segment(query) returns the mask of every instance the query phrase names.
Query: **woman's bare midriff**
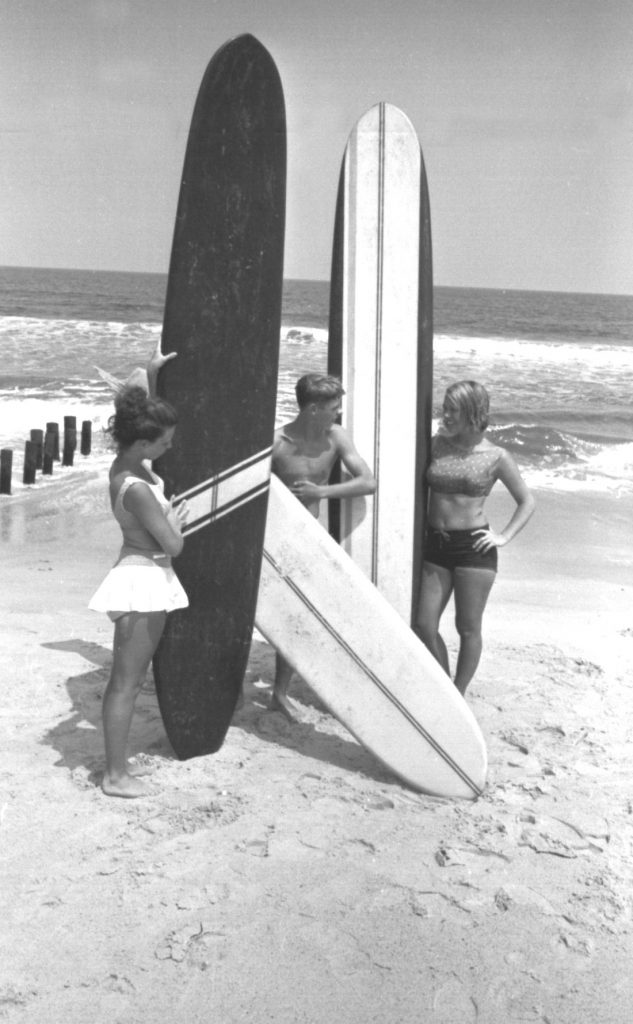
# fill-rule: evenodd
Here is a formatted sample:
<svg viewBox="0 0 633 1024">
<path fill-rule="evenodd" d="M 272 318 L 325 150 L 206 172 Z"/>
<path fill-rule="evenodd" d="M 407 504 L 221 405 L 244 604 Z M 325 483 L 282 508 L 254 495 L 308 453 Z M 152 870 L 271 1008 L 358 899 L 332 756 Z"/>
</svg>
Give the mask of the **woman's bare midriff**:
<svg viewBox="0 0 633 1024">
<path fill-rule="evenodd" d="M 430 495 L 428 519 L 429 525 L 438 530 L 463 530 L 480 528 L 486 524 L 486 518 L 484 512 L 484 504 L 487 496 L 479 496 L 475 497 L 457 494 L 440 494 L 432 491 Z"/>
</svg>

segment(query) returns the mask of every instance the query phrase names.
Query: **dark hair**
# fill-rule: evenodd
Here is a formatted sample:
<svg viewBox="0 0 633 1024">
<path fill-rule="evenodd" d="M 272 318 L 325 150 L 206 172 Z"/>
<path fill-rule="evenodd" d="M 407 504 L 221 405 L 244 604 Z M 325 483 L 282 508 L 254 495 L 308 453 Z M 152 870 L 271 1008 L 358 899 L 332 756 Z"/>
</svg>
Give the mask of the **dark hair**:
<svg viewBox="0 0 633 1024">
<path fill-rule="evenodd" d="M 164 400 L 148 396 L 144 389 L 136 386 L 123 389 L 115 398 L 115 413 L 109 418 L 107 430 L 119 451 L 127 449 L 138 440 L 155 441 L 168 429 L 176 425 L 178 416 L 172 406 Z"/>
<path fill-rule="evenodd" d="M 485 388 L 480 384 L 474 381 L 461 381 L 448 386 L 444 398 L 461 410 L 470 427 L 482 432 L 486 430 L 489 424 L 489 397 Z"/>
<path fill-rule="evenodd" d="M 342 397 L 345 392 L 339 379 L 335 376 L 313 373 L 308 373 L 300 378 L 296 383 L 295 390 L 298 405 L 301 410 L 311 403 L 322 404 Z"/>
</svg>

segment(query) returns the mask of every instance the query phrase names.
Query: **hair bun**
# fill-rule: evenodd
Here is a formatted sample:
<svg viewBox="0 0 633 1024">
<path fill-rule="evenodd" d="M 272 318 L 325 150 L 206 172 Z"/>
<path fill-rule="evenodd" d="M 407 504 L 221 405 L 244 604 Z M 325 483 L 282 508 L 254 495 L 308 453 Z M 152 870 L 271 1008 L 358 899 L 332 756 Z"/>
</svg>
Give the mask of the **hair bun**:
<svg viewBox="0 0 633 1024">
<path fill-rule="evenodd" d="M 141 411 L 147 406 L 148 396 L 145 390 L 139 386 L 124 387 L 115 398 L 114 404 L 117 411 L 133 415 Z"/>
<path fill-rule="evenodd" d="M 172 406 L 163 400 L 149 396 L 143 387 L 136 385 L 125 387 L 115 398 L 115 414 L 108 420 L 108 432 L 120 450 L 129 446 L 138 440 L 155 441 L 165 430 L 177 424 L 177 416 Z"/>
</svg>

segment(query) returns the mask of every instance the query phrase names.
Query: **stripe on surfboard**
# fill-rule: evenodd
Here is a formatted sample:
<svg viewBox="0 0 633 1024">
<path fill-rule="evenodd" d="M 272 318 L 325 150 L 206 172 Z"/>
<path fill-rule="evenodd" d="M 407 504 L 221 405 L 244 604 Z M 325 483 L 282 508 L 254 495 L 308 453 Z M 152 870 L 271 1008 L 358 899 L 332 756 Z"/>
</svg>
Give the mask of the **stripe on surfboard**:
<svg viewBox="0 0 633 1024">
<path fill-rule="evenodd" d="M 390 691 L 349 645 L 312 603 L 308 597 L 294 581 L 286 575 L 270 553 L 264 548 L 264 557 L 272 567 L 280 579 L 284 580 L 293 591 L 339 645 L 383 694 L 400 712 L 406 719 L 448 765 L 477 796 L 481 794 L 482 789 L 476 785 L 464 771 L 424 727 Z"/>
<path fill-rule="evenodd" d="M 269 486 L 269 482 L 254 488 L 249 492 L 224 505 L 219 509 L 213 510 L 203 517 L 190 524 L 186 524 L 182 531 L 183 535 L 187 536 L 218 520 L 228 514 L 234 511 L 239 507 L 253 500 L 263 494 L 267 493 Z"/>
<path fill-rule="evenodd" d="M 253 500 L 268 490 L 270 474 L 272 447 L 268 448 L 181 493 L 173 500 L 176 504 L 186 500 L 189 513 L 188 521 L 183 530 L 183 535 L 188 535 L 216 521 L 242 505 Z"/>
<path fill-rule="evenodd" d="M 375 371 L 374 445 L 374 472 L 376 479 L 380 480 L 380 447 L 382 384 L 383 299 L 384 281 L 384 246 L 385 180 L 386 142 L 386 112 L 384 103 L 379 104 L 378 161 L 378 203 L 376 308 Z M 371 581 L 377 586 L 379 573 L 378 556 L 381 500 L 379 492 L 374 499 L 372 537 L 371 572 Z"/>
<path fill-rule="evenodd" d="M 244 460 L 197 484 L 178 495 L 175 501 L 190 500 L 198 494 L 207 490 L 211 486 L 216 486 L 222 482 L 246 470 L 255 465 L 270 459 L 272 452 L 272 445 L 266 448 Z"/>
<path fill-rule="evenodd" d="M 375 210 L 376 220 L 376 247 L 374 329 L 374 382 L 373 443 L 373 473 L 380 480 L 380 448 L 382 381 L 382 360 L 384 265 L 384 233 L 386 165 L 386 107 L 383 101 L 378 106 L 378 130 L 375 137 L 376 143 L 375 157 L 377 198 Z M 348 216 L 345 226 L 347 237 L 345 244 L 346 257 L 349 261 L 349 239 L 357 233 L 359 216 L 356 203 L 350 203 L 349 198 L 358 190 L 358 154 L 350 152 L 347 173 Z M 371 535 L 369 540 L 370 562 L 368 576 L 373 584 L 378 586 L 379 566 L 379 535 L 380 495 L 378 491 L 373 500 Z M 349 285 L 345 284 L 346 315 L 343 320 L 346 331 L 350 331 L 350 305 L 358 302 L 357 283 L 355 279 L 352 297 L 349 293 Z M 353 530 L 353 509 L 349 502 L 340 512 L 345 522 L 345 534 L 349 537 Z M 344 360 L 350 356 L 345 345 Z"/>
</svg>

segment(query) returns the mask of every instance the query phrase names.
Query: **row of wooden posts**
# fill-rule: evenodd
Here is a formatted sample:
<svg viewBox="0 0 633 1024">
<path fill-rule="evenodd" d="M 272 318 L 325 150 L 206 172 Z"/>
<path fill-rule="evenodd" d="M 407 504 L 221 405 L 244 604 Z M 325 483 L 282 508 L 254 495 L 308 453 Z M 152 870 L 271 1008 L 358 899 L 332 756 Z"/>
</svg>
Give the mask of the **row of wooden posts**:
<svg viewBox="0 0 633 1024">
<path fill-rule="evenodd" d="M 34 428 L 30 432 L 30 439 L 25 442 L 23 477 L 23 484 L 35 484 L 37 469 L 45 475 L 52 475 L 54 461 L 60 461 L 60 440 L 59 423 L 49 421 L 46 425 L 46 431 Z M 61 462 L 62 466 L 73 466 L 75 453 L 77 446 L 77 427 L 76 416 L 64 416 L 64 429 Z M 0 494 L 11 494 L 13 458 L 13 449 L 5 448 L 0 451 Z M 92 430 L 92 421 L 82 421 L 80 448 L 81 454 L 86 457 L 91 452 Z"/>
</svg>

